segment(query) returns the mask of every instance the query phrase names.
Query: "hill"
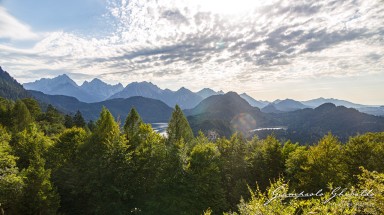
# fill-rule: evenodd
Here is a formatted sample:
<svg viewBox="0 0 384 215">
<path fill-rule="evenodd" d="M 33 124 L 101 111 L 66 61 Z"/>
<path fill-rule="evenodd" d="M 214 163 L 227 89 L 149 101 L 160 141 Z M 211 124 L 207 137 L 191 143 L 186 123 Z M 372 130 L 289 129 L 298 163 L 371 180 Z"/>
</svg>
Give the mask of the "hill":
<svg viewBox="0 0 384 215">
<path fill-rule="evenodd" d="M 161 122 L 168 122 L 169 119 L 173 110 L 162 102 L 157 100 L 141 97 L 133 97 L 126 99 L 113 99 L 101 102 L 93 103 L 88 103 L 82 102 L 77 99 L 73 97 L 58 95 L 47 95 L 43 93 L 36 91 L 29 91 L 31 95 L 40 101 L 44 103 L 51 104 L 56 107 L 61 111 L 68 114 L 70 113 L 74 113 L 78 110 L 82 113 L 83 117 L 87 120 L 97 120 L 100 112 L 103 106 L 109 109 L 115 118 L 119 119 L 123 123 L 127 115 L 132 107 L 135 107 L 138 112 L 142 118 L 144 122 L 148 123 Z"/>
<path fill-rule="evenodd" d="M 306 108 L 308 109 L 299 110 L 291 112 L 275 114 L 270 115 L 281 125 L 288 126 L 285 135 L 284 133 L 285 138 L 294 141 L 306 142 L 308 143 L 315 142 L 329 132 L 331 132 L 343 141 L 347 141 L 349 137 L 359 133 L 372 132 L 379 132 L 384 131 L 384 117 L 379 117 L 362 113 L 355 109 L 342 106 L 337 106 L 331 103 L 326 103 L 314 109 Z"/>
<path fill-rule="evenodd" d="M 229 137 L 233 133 L 237 131 L 243 132 L 245 135 L 249 131 L 259 126 L 263 126 L 271 123 L 267 117 L 257 108 L 253 107 L 236 93 L 230 92 L 223 95 L 215 95 L 207 98 L 194 108 L 190 110 L 186 110 L 185 112 L 188 117 L 192 130 L 196 133 L 200 130 L 206 133 L 209 131 L 213 131 L 220 135 Z"/>
<path fill-rule="evenodd" d="M 349 137 L 359 133 L 384 131 L 384 118 L 362 113 L 355 109 L 339 106 L 329 103 L 324 104 L 314 109 L 308 108 L 288 112 L 268 113 L 261 112 L 260 109 L 251 106 L 236 93 L 231 92 L 224 95 L 218 95 L 212 96 L 202 101 L 199 105 L 192 109 L 185 111 L 193 131 L 196 133 L 200 130 L 206 133 L 213 131 L 222 136 L 230 136 L 233 132 L 240 131 L 246 136 L 258 135 L 259 137 L 263 138 L 272 133 L 280 139 L 311 143 L 316 142 L 327 133 L 331 132 L 345 142 Z"/>
</svg>

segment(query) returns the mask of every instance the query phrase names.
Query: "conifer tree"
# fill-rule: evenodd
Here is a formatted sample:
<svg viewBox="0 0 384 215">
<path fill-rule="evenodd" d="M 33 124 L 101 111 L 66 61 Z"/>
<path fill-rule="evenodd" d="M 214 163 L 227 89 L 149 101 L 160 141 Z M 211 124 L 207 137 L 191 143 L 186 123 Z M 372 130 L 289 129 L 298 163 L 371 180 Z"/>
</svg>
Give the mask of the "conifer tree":
<svg viewBox="0 0 384 215">
<path fill-rule="evenodd" d="M 74 116 L 73 118 L 73 122 L 75 126 L 81 128 L 85 128 L 86 124 L 86 123 L 80 111 L 78 110 Z"/>
<path fill-rule="evenodd" d="M 143 122 L 140 116 L 136 110 L 134 109 L 136 108 L 132 108 L 125 121 L 124 127 L 124 131 L 126 135 L 128 140 L 132 140 L 137 134 L 139 131 L 140 125 L 144 123 Z"/>
<path fill-rule="evenodd" d="M 191 128 L 186 118 L 181 109 L 178 105 L 176 105 L 168 125 L 167 131 L 168 137 L 168 141 L 171 143 L 175 143 L 181 140 L 182 138 L 185 142 L 189 142 L 193 137 L 193 133 Z"/>
<path fill-rule="evenodd" d="M 67 128 L 72 128 L 74 125 L 73 118 L 69 115 L 68 114 L 64 116 L 64 126 Z"/>
</svg>

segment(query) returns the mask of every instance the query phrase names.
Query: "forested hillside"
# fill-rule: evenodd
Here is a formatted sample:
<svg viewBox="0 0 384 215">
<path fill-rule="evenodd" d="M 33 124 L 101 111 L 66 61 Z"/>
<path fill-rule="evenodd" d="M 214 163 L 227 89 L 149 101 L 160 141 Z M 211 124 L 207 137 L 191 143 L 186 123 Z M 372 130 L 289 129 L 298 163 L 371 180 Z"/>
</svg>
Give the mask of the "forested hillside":
<svg viewBox="0 0 384 215">
<path fill-rule="evenodd" d="M 384 208 L 384 133 L 367 133 L 352 137 L 344 145 L 330 133 L 311 146 L 304 146 L 288 141 L 282 142 L 273 136 L 269 136 L 264 139 L 255 138 L 247 140 L 237 133 L 228 139 L 222 138 L 211 141 L 201 133 L 195 136 L 180 108 L 176 106 L 170 119 L 166 137 L 160 135 L 152 130 L 151 126 L 144 123 L 135 109 L 131 109 L 126 119 L 121 119 L 121 127 L 107 108 L 103 108 L 96 123 L 85 123 L 80 111 L 73 116 L 64 116 L 50 105 L 46 110 L 41 110 L 37 102 L 31 98 L 14 101 L 0 98 L 0 210 L 5 214 L 221 214 L 384 214 Z M 290 198 L 302 192 L 306 198 Z"/>
<path fill-rule="evenodd" d="M 28 94 L 21 84 L 20 84 L 5 71 L 0 67 L 0 97 L 11 99 L 18 99 L 28 97 Z"/>
</svg>

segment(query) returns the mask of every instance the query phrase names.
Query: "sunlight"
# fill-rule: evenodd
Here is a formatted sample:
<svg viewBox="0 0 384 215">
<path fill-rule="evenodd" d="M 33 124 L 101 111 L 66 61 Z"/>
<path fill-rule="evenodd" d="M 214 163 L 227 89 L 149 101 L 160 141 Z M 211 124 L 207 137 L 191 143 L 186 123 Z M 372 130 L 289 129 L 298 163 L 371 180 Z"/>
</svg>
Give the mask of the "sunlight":
<svg viewBox="0 0 384 215">
<path fill-rule="evenodd" d="M 252 11 L 253 10 L 258 7 L 265 5 L 269 2 L 268 1 L 258 0 L 196 0 L 195 2 L 200 6 L 202 10 L 206 10 L 214 13 L 223 14 L 238 14 Z"/>
</svg>

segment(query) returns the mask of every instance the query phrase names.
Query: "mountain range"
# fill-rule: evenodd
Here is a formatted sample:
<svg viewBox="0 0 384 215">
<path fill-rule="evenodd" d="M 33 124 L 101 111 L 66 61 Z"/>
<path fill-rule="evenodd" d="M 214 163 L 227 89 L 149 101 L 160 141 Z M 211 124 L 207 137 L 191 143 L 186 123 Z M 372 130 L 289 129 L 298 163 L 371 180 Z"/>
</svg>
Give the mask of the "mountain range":
<svg viewBox="0 0 384 215">
<path fill-rule="evenodd" d="M 384 131 L 384 117 L 375 116 L 359 112 L 356 108 L 381 108 L 377 107 L 362 106 L 342 100 L 320 98 L 304 102 L 300 102 L 288 99 L 284 100 L 277 100 L 268 104 L 262 101 L 253 101 L 251 96 L 244 94 L 216 92 L 208 88 L 193 94 L 189 89 L 182 88 L 175 92 L 161 89 L 150 82 L 132 83 L 118 93 L 126 91 L 128 98 L 110 98 L 104 101 L 88 103 L 80 101 L 77 98 L 63 95 L 49 95 L 42 92 L 31 90 L 27 91 L 7 73 L 0 70 L 0 89 L 5 89 L 6 93 L 0 91 L 2 97 L 16 99 L 31 96 L 38 100 L 41 104 L 51 104 L 64 113 L 75 113 L 78 109 L 87 121 L 97 119 L 103 106 L 108 108 L 111 112 L 120 122 L 124 121 L 131 108 L 135 107 L 145 122 L 150 123 L 167 123 L 173 110 L 167 103 L 156 99 L 134 95 L 138 94 L 152 97 L 169 94 L 175 95 L 173 102 L 180 101 L 187 101 L 189 97 L 182 96 L 192 94 L 199 98 L 204 98 L 193 108 L 183 109 L 194 132 L 202 131 L 206 133 L 213 132 L 221 136 L 229 136 L 236 132 L 240 132 L 247 136 L 257 135 L 262 138 L 266 135 L 273 133 L 279 138 L 306 143 L 314 143 L 328 132 L 332 132 L 343 141 L 358 133 Z M 54 80 L 59 82 L 58 86 L 49 85 L 51 80 L 43 79 L 43 84 L 40 89 L 59 89 L 61 85 L 65 87 L 72 86 L 73 92 L 84 92 L 87 85 L 95 85 L 105 86 L 112 89 L 111 85 L 105 85 L 99 80 L 94 80 L 79 87 L 75 83 L 70 81 L 68 76 L 62 75 Z M 354 106 L 350 108 L 329 103 L 323 103 L 330 100 L 343 105 Z M 252 106 L 257 104 L 266 105 L 262 109 Z M 111 94 L 110 90 L 103 95 Z M 321 103 L 320 107 L 312 108 Z M 117 89 L 120 85 L 115 85 Z M 98 89 L 94 89 L 95 94 Z"/>
<path fill-rule="evenodd" d="M 34 82 L 28 83 L 23 84 L 25 89 L 30 90 L 39 91 L 49 95 L 62 95 L 71 96 L 76 98 L 81 101 L 90 103 L 91 102 L 99 102 L 105 100 L 114 94 L 120 91 L 124 88 L 121 84 L 114 85 L 110 85 L 105 83 L 98 79 L 94 79 L 90 82 L 85 81 L 80 87 L 69 77 L 65 74 L 64 74 L 51 79 L 43 78 Z"/>
<path fill-rule="evenodd" d="M 122 98 L 128 98 L 138 96 L 160 100 L 170 107 L 174 107 L 177 103 L 183 109 L 192 109 L 205 99 L 211 96 L 224 94 L 224 91 L 215 91 L 209 88 L 205 88 L 197 92 L 193 92 L 183 87 L 176 91 L 166 89 L 162 89 L 150 82 L 134 82 L 129 84 L 125 87 L 121 84 L 111 85 L 106 83 L 99 79 L 94 79 L 89 82 L 85 81 L 80 87 L 70 78 L 65 74 L 51 79 L 43 78 L 34 82 L 24 84 L 23 86 L 29 90 L 39 91 L 49 95 L 63 95 L 75 97 L 80 101 L 88 103 L 101 102 L 109 99 Z M 272 102 L 257 100 L 245 93 L 241 93 L 240 97 L 247 101 L 251 106 L 260 108 L 262 112 L 269 113 L 281 113 L 294 111 L 309 108 L 315 108 L 326 103 L 332 103 L 338 106 L 344 106 L 350 108 L 354 108 L 362 112 L 379 116 L 384 116 L 384 106 L 371 106 L 353 103 L 348 101 L 331 98 L 319 98 L 306 101 L 297 101 L 290 99 L 280 100 L 276 100 Z"/>
</svg>

